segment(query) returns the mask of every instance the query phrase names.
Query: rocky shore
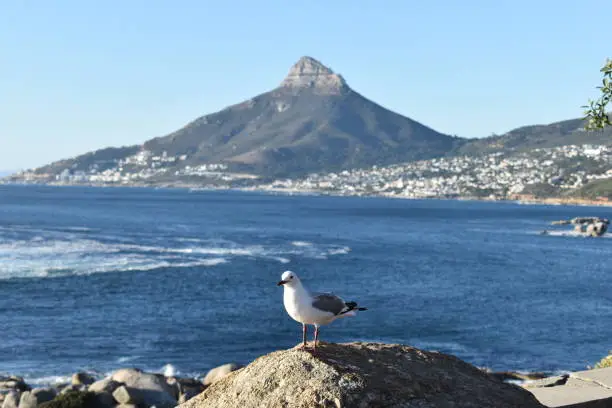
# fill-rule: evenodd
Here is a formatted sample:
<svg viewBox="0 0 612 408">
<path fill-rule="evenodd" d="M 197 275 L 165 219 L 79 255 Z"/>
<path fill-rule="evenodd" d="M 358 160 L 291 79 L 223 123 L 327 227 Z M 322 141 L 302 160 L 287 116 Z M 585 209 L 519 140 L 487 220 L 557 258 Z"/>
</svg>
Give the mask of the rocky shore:
<svg viewBox="0 0 612 408">
<path fill-rule="evenodd" d="M 321 343 L 316 355 L 297 347 L 278 351 L 259 357 L 247 366 L 231 363 L 219 366 L 196 378 L 189 378 L 146 372 L 136 368 L 120 368 L 102 379 L 82 371 L 73 374 L 69 382 L 35 389 L 18 376 L 0 376 L 0 408 L 194 408 L 325 407 L 334 408 L 403 407 L 407 408 L 464 407 L 530 408 L 543 407 L 588 408 L 611 406 L 612 402 L 612 355 L 602 359 L 592 370 L 549 377 L 546 373 L 521 374 L 514 372 L 493 372 L 473 366 L 452 355 L 422 350 L 407 345 L 356 342 L 339 344 Z"/>
<path fill-rule="evenodd" d="M 173 408 L 199 394 L 212 384 L 231 372 L 240 368 L 240 364 L 230 363 L 212 369 L 201 378 L 185 378 L 145 372 L 136 368 L 126 368 L 117 370 L 105 378 L 97 378 L 88 373 L 80 372 L 73 374 L 70 382 L 57 384 L 46 387 L 34 388 L 25 382 L 23 378 L 16 376 L 0 376 L 0 408 L 34 408 L 38 407 L 55 408 L 142 408 L 150 407 L 163 408 Z"/>
<path fill-rule="evenodd" d="M 298 349 L 281 350 L 259 358 L 244 368 L 236 363 L 221 365 L 196 378 L 186 378 L 146 372 L 136 368 L 122 368 L 101 379 L 83 371 L 73 374 L 70 382 L 35 389 L 17 376 L 0 376 L 0 408 L 146 408 L 150 407 L 163 408 L 179 406 L 185 408 L 216 407 L 353 407 L 388 406 L 417 407 L 458 406 L 540 407 L 528 392 L 511 383 L 545 376 L 541 374 L 527 376 L 516 373 L 493 373 L 475 367 L 453 356 L 421 350 L 407 346 L 372 343 L 322 344 L 317 356 Z"/>
</svg>

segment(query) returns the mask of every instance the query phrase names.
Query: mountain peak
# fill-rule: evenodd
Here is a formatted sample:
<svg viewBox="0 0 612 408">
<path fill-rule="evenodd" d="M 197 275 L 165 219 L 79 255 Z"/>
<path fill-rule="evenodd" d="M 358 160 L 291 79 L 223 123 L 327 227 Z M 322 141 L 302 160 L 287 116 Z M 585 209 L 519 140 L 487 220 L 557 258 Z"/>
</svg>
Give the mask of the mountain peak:
<svg viewBox="0 0 612 408">
<path fill-rule="evenodd" d="M 330 68 L 324 65 L 320 61 L 308 56 L 302 56 L 291 68 L 288 74 L 282 82 L 281 87 L 289 89 L 299 90 L 306 88 L 312 89 L 320 93 L 331 94 L 339 93 L 349 88 L 342 76 L 333 72 Z"/>
</svg>

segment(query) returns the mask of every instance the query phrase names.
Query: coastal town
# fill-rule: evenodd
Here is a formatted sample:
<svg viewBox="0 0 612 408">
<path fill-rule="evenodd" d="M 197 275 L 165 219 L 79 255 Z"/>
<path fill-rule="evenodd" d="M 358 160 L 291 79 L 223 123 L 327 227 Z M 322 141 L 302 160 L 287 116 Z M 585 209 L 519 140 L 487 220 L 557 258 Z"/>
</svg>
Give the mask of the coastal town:
<svg viewBox="0 0 612 408">
<path fill-rule="evenodd" d="M 519 196 L 528 196 L 534 187 L 559 193 L 577 189 L 594 180 L 612 178 L 612 145 L 569 145 L 511 153 L 494 153 L 477 156 L 462 156 L 446 157 L 394 165 L 313 174 L 300 178 L 287 178 L 264 182 L 257 175 L 231 172 L 225 164 L 179 165 L 187 160 L 188 156 L 153 155 L 144 149 L 134 155 L 112 162 L 92 163 L 87 170 L 75 170 L 65 169 L 57 175 L 27 170 L 5 178 L 2 182 L 40 183 L 59 185 L 145 186 L 158 185 L 181 187 L 227 189 L 234 188 L 296 192 L 314 192 L 338 195 L 380 195 L 407 198 L 451 198 L 474 197 L 494 199 L 501 199 Z"/>
<path fill-rule="evenodd" d="M 344 195 L 383 195 L 410 198 L 448 198 L 471 197 L 504 198 L 520 195 L 530 186 L 546 186 L 561 192 L 579 188 L 591 181 L 598 179 L 612 178 L 612 147 L 604 145 L 570 145 L 561 147 L 537 149 L 526 152 L 511 154 L 494 153 L 481 156 L 465 156 L 442 158 L 383 167 L 376 167 L 325 174 L 313 174 L 303 179 L 295 180 L 278 180 L 268 185 L 261 185 L 261 189 L 289 189 L 297 191 L 321 191 Z"/>
</svg>

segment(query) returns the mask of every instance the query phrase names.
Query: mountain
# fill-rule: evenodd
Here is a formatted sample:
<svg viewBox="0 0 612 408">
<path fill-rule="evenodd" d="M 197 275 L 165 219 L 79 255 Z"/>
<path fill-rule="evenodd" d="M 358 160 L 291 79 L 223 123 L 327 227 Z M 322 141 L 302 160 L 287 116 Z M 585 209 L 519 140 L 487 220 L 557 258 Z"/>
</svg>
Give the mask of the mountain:
<svg viewBox="0 0 612 408">
<path fill-rule="evenodd" d="M 264 178 L 297 177 L 314 172 L 321 173 L 341 170 L 393 164 L 456 155 L 477 155 L 498 152 L 511 152 L 573 144 L 608 144 L 612 139 L 612 130 L 585 132 L 583 119 L 574 119 L 545 125 L 525 126 L 502 135 L 478 139 L 459 138 L 440 133 L 414 120 L 388 110 L 351 89 L 343 77 L 311 57 L 301 57 L 276 88 L 217 112 L 199 117 L 171 134 L 149 140 L 141 145 L 105 148 L 76 157 L 58 161 L 11 178 L 15 181 L 33 181 L 44 182 L 57 180 L 105 182 L 126 184 L 143 181 L 149 183 L 201 182 L 219 170 L 228 173 L 252 174 Z"/>
<path fill-rule="evenodd" d="M 204 163 L 223 163 L 239 170 L 274 176 L 294 175 L 323 170 L 335 170 L 435 157 L 445 154 L 462 144 L 462 140 L 435 131 L 415 121 L 385 109 L 352 90 L 342 77 L 312 58 L 303 56 L 290 70 L 287 76 L 276 89 L 220 111 L 197 119 L 172 134 L 146 142 L 143 148 L 158 155 L 164 152 L 172 156 L 188 155 L 186 165 Z"/>
<path fill-rule="evenodd" d="M 94 163 L 101 170 L 142 150 L 149 152 L 152 156 L 183 157 L 175 166 L 179 168 L 204 164 L 224 164 L 231 170 L 270 176 L 290 176 L 319 171 L 328 171 L 432 158 L 444 155 L 464 144 L 465 140 L 440 133 L 422 124 L 384 108 L 352 90 L 341 76 L 311 57 L 302 57 L 289 71 L 288 75 L 275 89 L 217 112 L 200 117 L 169 135 L 152 139 L 139 146 L 105 149 L 37 169 L 38 173 L 58 173 L 66 169 L 88 171 Z"/>
</svg>

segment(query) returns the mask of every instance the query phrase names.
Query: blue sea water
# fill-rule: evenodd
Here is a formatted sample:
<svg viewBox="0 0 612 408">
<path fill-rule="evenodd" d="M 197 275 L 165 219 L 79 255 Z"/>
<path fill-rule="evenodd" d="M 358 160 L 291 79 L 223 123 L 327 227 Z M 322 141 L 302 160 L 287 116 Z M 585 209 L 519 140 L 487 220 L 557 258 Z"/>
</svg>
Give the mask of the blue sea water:
<svg viewBox="0 0 612 408">
<path fill-rule="evenodd" d="M 578 216 L 612 216 L 612 208 L 520 205 L 507 203 L 344 197 L 274 195 L 242 192 L 213 192 L 166 189 L 0 186 L 0 372 L 19 374 L 32 379 L 66 375 L 84 368 L 102 373 L 130 365 L 157 372 L 169 364 L 182 375 L 197 375 L 216 365 L 232 361 L 244 363 L 273 350 L 292 347 L 301 340 L 301 327 L 289 318 L 282 306 L 282 289 L 275 285 L 284 270 L 297 272 L 312 290 L 333 291 L 370 309 L 357 317 L 340 320 L 320 330 L 323 342 L 374 341 L 406 344 L 453 354 L 473 364 L 497 370 L 558 371 L 582 369 L 607 354 L 612 336 L 611 239 L 588 239 L 561 232 L 539 235 L 555 219 Z"/>
</svg>

